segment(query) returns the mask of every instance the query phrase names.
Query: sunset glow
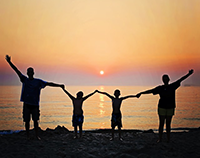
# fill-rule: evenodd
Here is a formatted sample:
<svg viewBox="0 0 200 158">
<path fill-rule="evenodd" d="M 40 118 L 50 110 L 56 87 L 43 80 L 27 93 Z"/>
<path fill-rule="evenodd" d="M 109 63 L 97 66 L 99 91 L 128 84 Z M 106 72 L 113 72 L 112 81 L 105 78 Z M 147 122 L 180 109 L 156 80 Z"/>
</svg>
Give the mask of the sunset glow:
<svg viewBox="0 0 200 158">
<path fill-rule="evenodd" d="M 158 0 L 153 1 L 145 0 L 125 0 L 121 1 L 105 0 L 67 1 L 50 1 L 46 0 L 42 1 L 26 0 L 17 1 L 13 0 L 2 0 L 0 3 L 0 60 L 1 84 L 19 83 L 14 76 L 13 72 L 5 61 L 5 54 L 11 55 L 12 60 L 23 73 L 26 73 L 26 68 L 30 66 L 34 67 L 37 76 L 48 80 L 62 82 L 69 84 L 136 84 L 150 84 L 159 83 L 161 74 L 166 73 L 171 74 L 172 80 L 186 73 L 192 67 L 195 71 L 194 77 L 186 81 L 195 84 L 199 83 L 200 63 L 200 1 L 194 0 L 175 1 L 173 0 L 162 1 Z M 100 77 L 96 74 L 102 69 L 100 73 L 104 78 Z M 103 72 L 106 72 L 106 76 Z"/>
</svg>

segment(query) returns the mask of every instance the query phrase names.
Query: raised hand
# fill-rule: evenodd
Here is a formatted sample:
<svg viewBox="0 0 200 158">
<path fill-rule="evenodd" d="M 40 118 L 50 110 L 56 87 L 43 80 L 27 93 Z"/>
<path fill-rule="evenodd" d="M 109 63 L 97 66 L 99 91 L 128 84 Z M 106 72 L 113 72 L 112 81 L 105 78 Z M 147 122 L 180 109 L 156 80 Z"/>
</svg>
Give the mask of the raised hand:
<svg viewBox="0 0 200 158">
<path fill-rule="evenodd" d="M 192 69 L 190 71 L 189 69 L 189 74 L 191 74 L 195 71 Z"/>
<path fill-rule="evenodd" d="M 7 62 L 10 62 L 11 61 L 11 57 L 7 55 L 6 54 L 5 60 L 6 58 Z"/>
</svg>

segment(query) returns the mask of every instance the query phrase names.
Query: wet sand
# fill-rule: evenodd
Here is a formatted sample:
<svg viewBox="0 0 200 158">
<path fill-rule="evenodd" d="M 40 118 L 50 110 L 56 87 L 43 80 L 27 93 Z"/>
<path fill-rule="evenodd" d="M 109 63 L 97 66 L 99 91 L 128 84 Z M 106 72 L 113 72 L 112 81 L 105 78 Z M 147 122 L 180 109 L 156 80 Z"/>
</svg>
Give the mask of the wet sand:
<svg viewBox="0 0 200 158">
<path fill-rule="evenodd" d="M 103 130 L 84 131 L 82 139 L 74 139 L 74 133 L 68 130 L 64 127 L 59 126 L 54 129 L 46 129 L 45 131 L 41 130 L 39 132 L 41 139 L 40 141 L 35 138 L 34 131 L 30 132 L 31 139 L 27 141 L 25 130 L 18 133 L 0 135 L 0 158 L 19 158 L 24 157 L 33 158 L 37 157 L 48 158 L 62 158 L 66 157 L 77 158 L 83 157 L 84 158 L 107 157 L 112 158 L 150 158 L 150 157 L 157 158 L 163 157 L 164 158 L 189 158 L 187 157 L 196 158 L 200 158 L 200 128 L 196 129 L 191 129 L 186 132 L 171 132 L 171 140 L 168 144 L 165 132 L 163 136 L 163 141 L 160 143 L 156 143 L 158 137 L 158 133 L 154 133 L 153 130 L 144 131 L 138 130 L 122 130 L 123 141 L 118 140 L 118 135 L 116 132 L 114 141 L 110 141 L 111 135 L 111 131 L 107 129 Z"/>
</svg>

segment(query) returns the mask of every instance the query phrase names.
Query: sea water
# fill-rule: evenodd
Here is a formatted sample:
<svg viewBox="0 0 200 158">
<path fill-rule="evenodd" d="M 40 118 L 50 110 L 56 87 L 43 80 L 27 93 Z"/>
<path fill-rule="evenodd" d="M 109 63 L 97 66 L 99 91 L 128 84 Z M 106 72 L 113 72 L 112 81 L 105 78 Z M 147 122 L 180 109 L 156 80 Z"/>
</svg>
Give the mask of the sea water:
<svg viewBox="0 0 200 158">
<path fill-rule="evenodd" d="M 57 125 L 64 126 L 70 130 L 73 130 L 72 123 L 72 117 L 73 107 L 70 98 L 65 94 L 61 88 L 47 87 L 41 91 L 40 104 L 40 127 L 44 130 L 48 128 L 54 129 Z M 121 108 L 123 129 L 136 129 L 145 130 L 158 128 L 158 123 L 157 106 L 159 98 L 158 95 L 146 94 L 148 95 L 143 95 L 139 98 L 129 98 L 123 101 Z M 200 127 L 200 87 L 191 86 L 187 87 L 181 86 L 176 92 L 176 106 L 175 115 L 172 121 L 172 129 L 183 128 L 195 128 Z M 0 86 L 0 130 L 24 130 L 24 126 L 22 116 L 22 111 L 23 103 L 19 101 L 21 90 L 21 86 Z M 110 99 L 106 96 L 102 94 L 96 93 L 85 101 L 83 105 L 84 119 L 83 129 L 86 130 L 110 128 L 112 108 Z M 119 89 L 121 92 L 121 96 L 134 95 L 141 91 L 153 88 L 148 86 L 66 86 L 66 88 L 74 97 L 80 89 L 86 95 L 97 89 L 101 91 L 105 91 L 113 96 L 114 89 Z M 31 121 L 31 128 L 33 128 L 33 124 Z"/>
</svg>

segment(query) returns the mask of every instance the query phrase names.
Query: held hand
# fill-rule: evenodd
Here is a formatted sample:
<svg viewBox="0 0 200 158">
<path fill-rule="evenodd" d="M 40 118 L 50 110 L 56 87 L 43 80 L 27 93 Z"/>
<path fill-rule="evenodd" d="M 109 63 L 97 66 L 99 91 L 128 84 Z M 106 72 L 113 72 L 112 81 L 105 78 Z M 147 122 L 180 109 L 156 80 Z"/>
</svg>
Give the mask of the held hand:
<svg viewBox="0 0 200 158">
<path fill-rule="evenodd" d="M 138 93 L 136 96 L 138 99 L 141 95 L 141 93 Z"/>
<path fill-rule="evenodd" d="M 11 57 L 7 55 L 6 56 L 5 58 L 7 62 L 10 62 L 11 61 Z"/>
<path fill-rule="evenodd" d="M 65 89 L 65 85 L 63 83 L 60 87 L 64 90 Z"/>
<path fill-rule="evenodd" d="M 189 74 L 191 75 L 194 71 L 192 68 L 190 71 L 189 69 Z"/>
</svg>

